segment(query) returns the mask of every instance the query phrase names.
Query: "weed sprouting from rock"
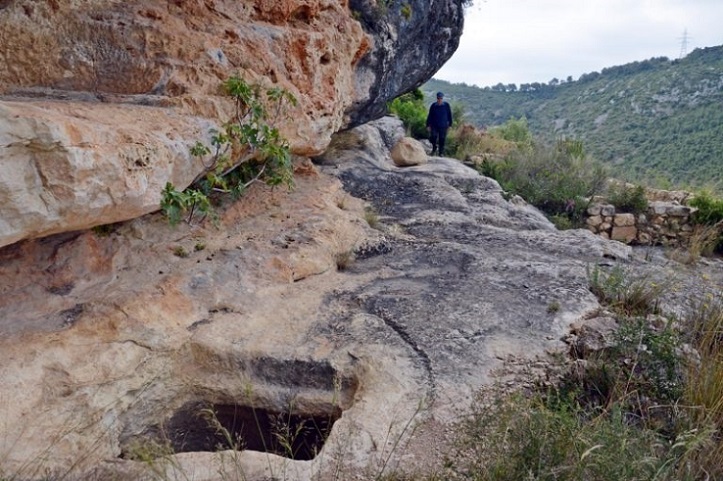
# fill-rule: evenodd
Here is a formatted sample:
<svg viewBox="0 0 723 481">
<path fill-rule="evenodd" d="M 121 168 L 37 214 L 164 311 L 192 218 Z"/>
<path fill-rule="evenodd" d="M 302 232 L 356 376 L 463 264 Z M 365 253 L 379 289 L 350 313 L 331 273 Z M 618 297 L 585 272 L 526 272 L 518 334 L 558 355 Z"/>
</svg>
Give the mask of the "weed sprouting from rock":
<svg viewBox="0 0 723 481">
<path fill-rule="evenodd" d="M 290 92 L 279 88 L 263 90 L 258 86 L 249 84 L 238 76 L 233 76 L 223 84 L 223 90 L 234 100 L 235 110 L 233 117 L 217 130 L 213 130 L 210 147 L 199 140 L 191 149 L 191 154 L 203 160 L 205 169 L 194 181 L 189 189 L 180 192 L 169 182 L 162 193 L 161 208 L 171 224 L 176 224 L 185 216 L 185 221 L 192 224 L 195 214 L 201 213 L 201 221 L 212 212 L 211 196 L 225 194 L 237 198 L 253 183 L 263 180 L 270 185 L 293 185 L 293 171 L 289 144 L 274 124 L 285 114 L 288 107 L 296 105 L 296 99 Z"/>
</svg>

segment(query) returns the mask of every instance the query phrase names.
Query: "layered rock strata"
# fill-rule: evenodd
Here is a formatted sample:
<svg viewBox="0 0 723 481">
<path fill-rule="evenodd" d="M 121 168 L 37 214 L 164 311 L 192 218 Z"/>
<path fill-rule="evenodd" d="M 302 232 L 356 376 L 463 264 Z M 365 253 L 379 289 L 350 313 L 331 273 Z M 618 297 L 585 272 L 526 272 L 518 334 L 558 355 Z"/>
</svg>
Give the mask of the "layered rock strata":
<svg viewBox="0 0 723 481">
<path fill-rule="evenodd" d="M 160 193 L 166 181 L 184 189 L 204 168 L 188 151 L 197 140 L 208 140 L 210 124 L 220 124 L 232 115 L 232 104 L 221 95 L 220 84 L 234 73 L 256 85 L 288 89 L 299 102 L 278 124 L 296 155 L 321 153 L 335 131 L 380 115 L 387 101 L 424 81 L 452 55 L 461 34 L 462 0 L 412 2 L 407 15 L 402 13 L 403 4 L 391 1 L 382 13 L 376 7 L 387 2 L 358 2 L 351 4 L 330 0 L 240 1 L 220 0 L 208 1 L 196 0 L 121 2 L 111 0 L 38 2 L 30 0 L 0 1 L 0 114 L 0 247 L 22 239 L 127 220 L 158 209 Z M 432 8 L 446 15 L 428 16 Z"/>
</svg>

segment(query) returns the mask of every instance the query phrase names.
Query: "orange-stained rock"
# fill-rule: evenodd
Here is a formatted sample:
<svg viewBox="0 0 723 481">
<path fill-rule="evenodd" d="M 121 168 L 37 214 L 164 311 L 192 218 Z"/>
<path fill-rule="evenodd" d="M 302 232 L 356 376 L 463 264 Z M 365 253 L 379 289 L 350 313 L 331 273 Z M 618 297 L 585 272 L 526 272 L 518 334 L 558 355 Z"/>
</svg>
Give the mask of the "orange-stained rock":
<svg viewBox="0 0 723 481">
<path fill-rule="evenodd" d="M 17 0 L 0 9 L 0 41 L 5 52 L 0 67 L 0 93 L 58 95 L 57 91 L 86 92 L 96 101 L 105 94 L 162 96 L 167 104 L 181 107 L 182 112 L 222 118 L 230 114 L 229 105 L 218 100 L 220 83 L 235 73 L 256 84 L 285 87 L 297 97 L 299 104 L 290 115 L 295 120 L 284 129 L 296 152 L 302 154 L 320 153 L 328 142 L 329 136 L 341 126 L 343 112 L 351 103 L 355 94 L 354 64 L 370 47 L 371 41 L 343 3 L 334 0 L 228 1 L 205 2 L 200 0 L 121 2 L 102 0 L 79 3 L 67 1 L 43 2 Z"/>
<path fill-rule="evenodd" d="M 284 115 L 272 116 L 295 155 L 309 156 L 323 153 L 334 131 L 381 115 L 388 100 L 426 81 L 455 51 L 462 28 L 462 0 L 446 0 L 434 5 L 435 15 L 429 15 L 430 3 L 417 0 L 407 2 L 410 13 L 402 14 L 402 4 L 390 4 L 382 14 L 378 2 L 323 0 L 146 0 L 125 3 L 112 0 L 9 0 L 0 2 L 0 222 L 0 246 L 24 239 L 129 219 L 159 209 L 160 190 L 169 181 L 182 190 L 204 170 L 202 164 L 190 156 L 189 149 L 198 139 L 207 139 L 209 127 L 226 122 L 233 114 L 233 105 L 220 89 L 223 81 L 235 74 L 263 88 L 280 87 L 292 93 L 299 102 Z"/>
<path fill-rule="evenodd" d="M 181 190 L 190 184 L 204 166 L 188 152 L 196 140 L 208 140 L 210 128 L 230 118 L 233 106 L 220 90 L 221 82 L 237 73 L 250 82 L 268 87 L 280 86 L 295 94 L 299 105 L 276 121 L 296 154 L 309 155 L 323 151 L 332 133 L 342 126 L 344 112 L 355 96 L 354 65 L 372 43 L 342 2 L 327 0 L 249 1 L 163 1 L 117 2 L 101 0 L 86 2 L 16 0 L 0 5 L 0 41 L 3 51 L 0 67 L 0 141 L 0 247 L 22 239 L 131 219 L 158 209 L 162 188 L 169 181 Z"/>
</svg>

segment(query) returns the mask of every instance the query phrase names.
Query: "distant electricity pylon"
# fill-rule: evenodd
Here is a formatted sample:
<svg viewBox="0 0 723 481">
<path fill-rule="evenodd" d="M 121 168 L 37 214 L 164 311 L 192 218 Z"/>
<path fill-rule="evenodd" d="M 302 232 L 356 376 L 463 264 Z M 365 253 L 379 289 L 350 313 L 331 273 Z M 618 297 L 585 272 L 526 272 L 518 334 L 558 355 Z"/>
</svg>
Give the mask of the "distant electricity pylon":
<svg viewBox="0 0 723 481">
<path fill-rule="evenodd" d="M 684 29 L 683 36 L 678 39 L 681 41 L 681 45 L 679 57 L 681 59 L 687 55 L 688 42 L 691 38 L 688 34 L 687 29 L 688 28 Z"/>
</svg>

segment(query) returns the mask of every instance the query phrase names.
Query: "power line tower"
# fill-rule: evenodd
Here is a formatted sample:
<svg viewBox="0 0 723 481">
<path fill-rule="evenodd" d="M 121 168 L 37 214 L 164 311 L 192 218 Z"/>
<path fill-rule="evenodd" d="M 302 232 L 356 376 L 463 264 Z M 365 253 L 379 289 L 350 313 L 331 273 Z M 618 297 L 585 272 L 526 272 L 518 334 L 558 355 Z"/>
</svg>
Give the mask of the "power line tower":
<svg viewBox="0 0 723 481">
<path fill-rule="evenodd" d="M 687 55 L 688 42 L 691 38 L 688 34 L 687 29 L 688 28 L 684 29 L 683 36 L 678 38 L 681 42 L 681 46 L 680 50 L 679 59 L 681 59 Z"/>
</svg>

